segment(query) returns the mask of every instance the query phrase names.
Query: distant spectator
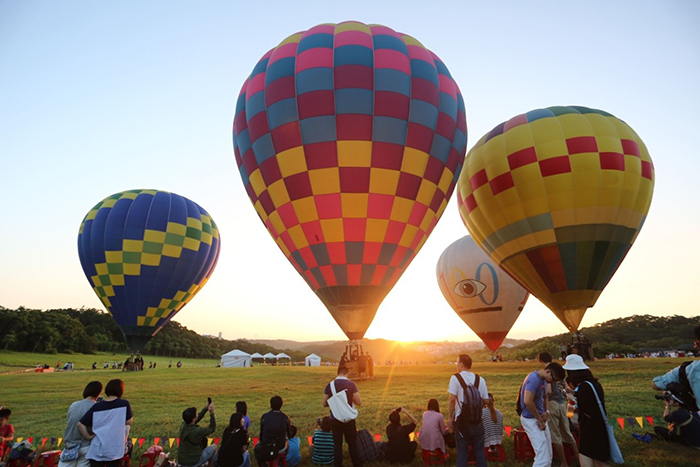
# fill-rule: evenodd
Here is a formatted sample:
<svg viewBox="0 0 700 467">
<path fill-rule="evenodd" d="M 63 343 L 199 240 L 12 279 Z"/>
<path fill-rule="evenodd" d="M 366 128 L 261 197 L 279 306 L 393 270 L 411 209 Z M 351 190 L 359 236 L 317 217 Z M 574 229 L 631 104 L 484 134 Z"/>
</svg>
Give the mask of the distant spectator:
<svg viewBox="0 0 700 467">
<path fill-rule="evenodd" d="M 216 460 L 216 467 L 251 467 L 250 455 L 248 448 L 248 434 L 244 427 L 243 415 L 238 412 L 231 415 L 229 424 L 225 429 L 222 435 L 221 441 Z"/>
<path fill-rule="evenodd" d="M 360 376 L 360 379 L 364 381 L 367 377 L 367 357 L 363 352 L 359 355 L 358 360 L 358 364 Z"/>
<path fill-rule="evenodd" d="M 61 458 L 59 462 L 59 467 L 90 467 L 90 462 L 86 457 L 90 447 L 91 441 L 83 437 L 78 429 L 78 423 L 87 412 L 94 406 L 97 399 L 102 391 L 103 386 L 101 382 L 97 381 L 93 381 L 88 383 L 83 392 L 83 399 L 77 401 L 72 403 L 68 410 L 66 427 L 64 433 L 64 447 Z M 77 458 L 73 460 L 65 460 L 71 450 L 78 448 Z"/>
<path fill-rule="evenodd" d="M 249 430 L 251 423 L 250 419 L 247 414 L 247 403 L 244 401 L 240 401 L 236 402 L 236 412 L 241 414 L 243 417 L 244 423 L 243 428 L 247 431 Z"/>
<path fill-rule="evenodd" d="M 216 428 L 216 423 L 214 409 L 214 403 L 212 402 L 198 413 L 195 407 L 191 407 L 184 410 L 182 414 L 183 421 L 180 427 L 179 433 L 180 443 L 178 453 L 178 463 L 180 467 L 196 467 L 204 465 L 211 461 L 216 451 L 217 446 L 214 443 L 204 449 L 203 444 L 208 435 L 214 432 Z M 210 422 L 208 427 L 201 427 L 196 424 L 203 418 L 207 411 L 210 413 Z"/>
<path fill-rule="evenodd" d="M 429 400 L 427 410 L 422 416 L 422 426 L 420 432 L 420 443 L 423 450 L 433 451 L 439 449 L 444 455 L 446 451 L 444 436 L 446 431 L 446 423 L 444 417 L 441 413 L 438 401 L 434 398 Z"/>
<path fill-rule="evenodd" d="M 386 430 L 388 441 L 386 445 L 385 458 L 388 462 L 407 464 L 412 463 L 414 459 L 417 446 L 417 441 L 410 441 L 410 435 L 415 431 L 417 424 L 417 420 L 408 411 L 401 407 L 390 413 L 389 418 L 390 423 L 387 425 Z M 411 422 L 402 426 L 401 422 L 401 414 L 405 414 Z"/>
<path fill-rule="evenodd" d="M 2 459 L 6 453 L 10 451 L 11 447 L 11 442 L 13 441 L 15 432 L 13 427 L 11 424 L 7 423 L 11 414 L 11 410 L 3 406 L 0 410 L 0 459 Z"/>
<path fill-rule="evenodd" d="M 92 440 L 86 456 L 90 461 L 91 467 L 118 467 L 126 451 L 126 440 L 133 417 L 129 402 L 121 398 L 124 391 L 124 382 L 119 379 L 113 379 L 108 382 L 105 388 L 106 397 L 103 401 L 95 403 L 78 422 L 78 430 L 84 438 Z"/>
<path fill-rule="evenodd" d="M 295 467 L 299 465 L 301 461 L 300 446 L 300 439 L 297 435 L 297 427 L 291 424 L 290 429 L 288 443 L 288 448 L 286 458 L 286 462 L 288 467 Z"/>
<path fill-rule="evenodd" d="M 312 438 L 312 444 L 309 449 L 313 464 L 324 465 L 332 464 L 334 459 L 333 452 L 334 454 L 333 436 L 331 429 L 331 421 L 329 416 L 326 416 L 319 420 L 318 421 L 317 426 Z"/>
<path fill-rule="evenodd" d="M 367 361 L 367 366 L 368 374 L 370 378 L 373 378 L 374 374 L 374 365 L 373 360 L 369 352 L 366 353 Z"/>
<path fill-rule="evenodd" d="M 488 400 L 487 407 L 483 408 L 482 415 L 482 421 L 484 428 L 484 446 L 492 450 L 494 447 L 502 444 L 503 434 L 503 415 L 499 410 L 495 408 L 495 402 L 492 394 L 488 393 L 489 398 Z"/>
</svg>

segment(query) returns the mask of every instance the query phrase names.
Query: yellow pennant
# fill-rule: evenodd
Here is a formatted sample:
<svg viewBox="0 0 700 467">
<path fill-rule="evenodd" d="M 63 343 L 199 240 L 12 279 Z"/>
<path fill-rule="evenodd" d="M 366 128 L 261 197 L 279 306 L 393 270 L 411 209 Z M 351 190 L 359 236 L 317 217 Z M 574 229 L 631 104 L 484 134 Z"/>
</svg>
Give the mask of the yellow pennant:
<svg viewBox="0 0 700 467">
<path fill-rule="evenodd" d="M 641 428 L 642 426 L 643 428 L 643 417 L 635 417 L 635 419 Z"/>
<path fill-rule="evenodd" d="M 17 443 L 21 443 L 24 438 L 22 437 L 18 437 L 17 439 L 16 437 L 16 441 Z"/>
<path fill-rule="evenodd" d="M 63 438 L 58 438 L 57 448 L 59 446 L 60 446 L 63 440 Z"/>
<path fill-rule="evenodd" d="M 211 445 L 211 444 L 213 440 L 213 438 L 208 438 L 208 442 L 207 444 L 208 446 Z"/>
<path fill-rule="evenodd" d="M 132 438 L 132 445 L 134 445 L 135 446 L 137 442 L 137 438 L 133 437 L 135 438 Z"/>
<path fill-rule="evenodd" d="M 173 447 L 172 446 L 175 440 L 174 438 L 169 438 L 169 447 Z"/>
</svg>

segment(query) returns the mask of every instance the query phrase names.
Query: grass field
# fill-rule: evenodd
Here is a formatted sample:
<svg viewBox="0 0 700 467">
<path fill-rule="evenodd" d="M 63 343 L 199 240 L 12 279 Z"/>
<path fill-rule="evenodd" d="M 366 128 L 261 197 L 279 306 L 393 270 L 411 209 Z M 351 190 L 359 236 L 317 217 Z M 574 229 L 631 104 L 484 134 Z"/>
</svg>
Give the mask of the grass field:
<svg viewBox="0 0 700 467">
<path fill-rule="evenodd" d="M 72 401 L 79 399 L 86 383 L 94 379 L 106 382 L 114 377 L 124 379 L 126 386 L 124 397 L 130 401 L 134 414 L 131 436 L 148 439 L 177 437 L 182 410 L 189 406 L 204 407 L 207 395 L 215 401 L 218 426 L 214 436 L 219 437 L 238 400 L 247 400 L 252 424 L 251 435 L 257 436 L 259 415 L 269 410 L 269 397 L 277 394 L 284 398 L 284 410 L 300 430 L 303 464 L 310 464 L 306 437 L 312 434 L 316 418 L 328 412 L 321 407 L 323 387 L 334 375 L 335 367 L 264 367 L 226 369 L 214 368 L 216 361 L 183 360 L 183 368 L 167 368 L 169 358 L 145 358 L 158 362 L 158 369 L 126 373 L 114 370 L 79 370 L 98 363 L 126 358 L 108 355 L 46 355 L 0 352 L 0 403 L 13 409 L 11 421 L 18 436 L 39 438 L 63 436 L 66 409 Z M 650 384 L 652 377 L 667 371 L 681 362 L 673 359 L 641 359 L 594 362 L 591 367 L 605 389 L 608 412 L 628 466 L 700 466 L 698 451 L 657 441 L 648 444 L 635 441 L 630 435 L 653 430 L 646 420 L 643 427 L 627 425 L 623 431 L 614 419 L 653 416 L 656 424 L 661 423 L 662 403 L 654 399 Z M 419 420 L 430 398 L 437 397 L 444 415 L 447 410 L 447 385 L 449 377 L 455 370 L 455 365 L 414 365 L 389 367 L 377 366 L 374 380 L 358 383 L 363 401 L 357 427 L 383 434 L 391 409 L 402 405 Z M 503 412 L 505 425 L 520 426 L 512 404 L 523 377 L 537 365 L 533 362 L 507 363 L 475 363 L 473 370 L 484 378 L 495 397 L 497 407 Z M 16 371 L 45 362 L 54 365 L 59 361 L 73 361 L 78 371 L 43 374 Z M 508 459 L 506 465 L 528 465 L 514 461 L 512 439 L 504 436 L 504 446 Z M 165 450 L 175 451 L 176 445 Z M 414 465 L 421 465 L 417 457 Z"/>
</svg>

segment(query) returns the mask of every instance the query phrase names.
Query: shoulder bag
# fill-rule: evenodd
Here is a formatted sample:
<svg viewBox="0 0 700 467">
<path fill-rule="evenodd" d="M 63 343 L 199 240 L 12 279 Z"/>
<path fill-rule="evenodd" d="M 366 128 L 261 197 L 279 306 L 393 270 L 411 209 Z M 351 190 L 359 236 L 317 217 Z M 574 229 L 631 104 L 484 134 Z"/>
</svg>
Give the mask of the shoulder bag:
<svg viewBox="0 0 700 467">
<path fill-rule="evenodd" d="M 623 464 L 624 460 L 616 440 L 614 433 L 613 428 L 608 421 L 607 415 L 603 407 L 596 390 L 592 383 L 590 381 L 586 381 L 590 386 L 595 396 L 599 406 L 599 408 L 605 424 L 608 436 L 609 445 L 610 453 L 610 460 L 614 463 L 619 464 Z"/>
<path fill-rule="evenodd" d="M 336 392 L 335 384 L 335 380 L 330 383 L 332 395 L 327 401 L 332 413 L 333 417 L 337 420 L 344 423 L 357 418 L 358 412 L 356 408 L 348 404 L 346 391 L 346 388 L 339 392 Z"/>
</svg>

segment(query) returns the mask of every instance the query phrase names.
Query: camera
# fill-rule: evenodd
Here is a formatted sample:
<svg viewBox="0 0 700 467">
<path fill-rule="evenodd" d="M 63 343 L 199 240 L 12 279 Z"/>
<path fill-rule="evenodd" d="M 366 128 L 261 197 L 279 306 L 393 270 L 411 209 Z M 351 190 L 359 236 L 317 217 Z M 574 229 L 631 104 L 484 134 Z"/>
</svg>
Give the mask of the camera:
<svg viewBox="0 0 700 467">
<path fill-rule="evenodd" d="M 655 399 L 659 400 L 663 400 L 668 401 L 672 400 L 671 393 L 667 392 L 669 391 L 665 391 L 661 394 L 655 394 Z"/>
</svg>

